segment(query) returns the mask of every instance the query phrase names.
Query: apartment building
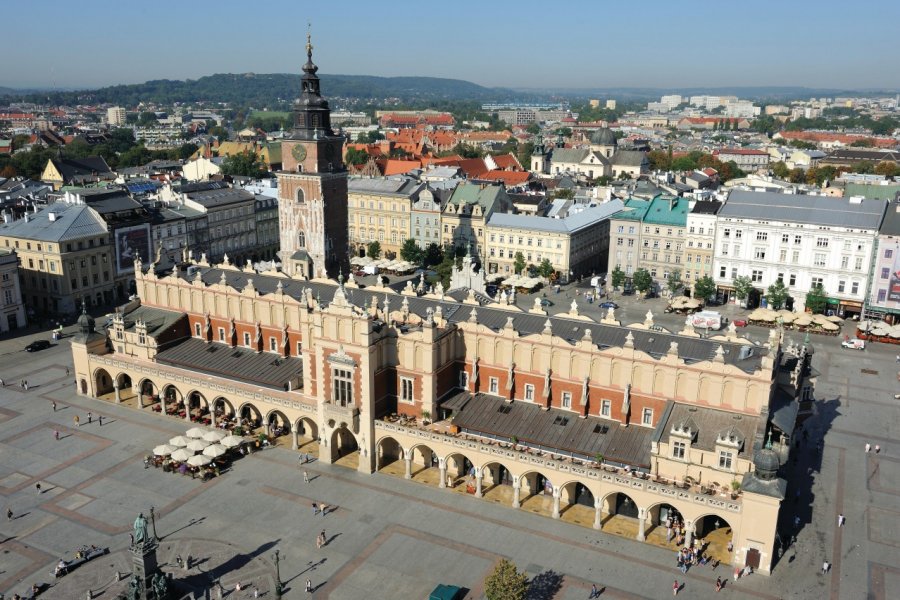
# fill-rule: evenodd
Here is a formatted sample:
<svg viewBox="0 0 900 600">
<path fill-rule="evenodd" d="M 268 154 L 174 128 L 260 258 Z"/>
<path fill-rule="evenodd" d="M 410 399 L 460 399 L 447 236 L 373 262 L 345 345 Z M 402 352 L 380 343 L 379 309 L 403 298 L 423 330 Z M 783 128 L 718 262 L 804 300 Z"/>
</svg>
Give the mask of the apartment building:
<svg viewBox="0 0 900 600">
<path fill-rule="evenodd" d="M 400 178 L 367 178 L 351 179 L 348 183 L 348 236 L 351 254 L 363 256 L 369 243 L 376 241 L 380 244 L 383 254 L 390 258 L 398 255 L 405 240 L 410 237 L 410 221 L 413 205 L 426 185 L 412 178 L 402 177 Z"/>
</svg>

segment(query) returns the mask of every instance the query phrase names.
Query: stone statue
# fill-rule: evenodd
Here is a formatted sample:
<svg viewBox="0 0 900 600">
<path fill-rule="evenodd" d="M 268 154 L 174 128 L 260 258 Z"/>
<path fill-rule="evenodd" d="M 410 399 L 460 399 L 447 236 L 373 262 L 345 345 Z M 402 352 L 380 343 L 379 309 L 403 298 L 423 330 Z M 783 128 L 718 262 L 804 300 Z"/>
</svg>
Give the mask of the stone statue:
<svg viewBox="0 0 900 600">
<path fill-rule="evenodd" d="M 151 579 L 151 587 L 155 600 L 166 600 L 168 597 L 168 587 L 166 578 L 162 573 L 158 573 Z"/>
<path fill-rule="evenodd" d="M 142 512 L 136 519 L 133 526 L 133 536 L 135 545 L 141 545 L 148 541 L 147 530 L 147 522 Z"/>
<path fill-rule="evenodd" d="M 132 575 L 128 588 L 126 592 L 126 596 L 127 600 L 140 600 L 141 592 L 140 587 L 140 583 L 136 576 Z"/>
</svg>

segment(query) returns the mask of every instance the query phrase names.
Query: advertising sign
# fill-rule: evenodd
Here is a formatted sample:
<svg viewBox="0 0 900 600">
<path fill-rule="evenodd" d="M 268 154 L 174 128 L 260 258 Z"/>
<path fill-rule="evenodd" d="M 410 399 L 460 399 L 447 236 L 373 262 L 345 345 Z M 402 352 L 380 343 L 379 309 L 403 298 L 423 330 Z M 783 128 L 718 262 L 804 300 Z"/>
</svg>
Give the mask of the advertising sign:
<svg viewBox="0 0 900 600">
<path fill-rule="evenodd" d="M 118 275 L 134 272 L 134 261 L 138 256 L 144 261 L 152 260 L 150 227 L 148 223 L 114 230 L 115 247 L 116 267 Z"/>
</svg>

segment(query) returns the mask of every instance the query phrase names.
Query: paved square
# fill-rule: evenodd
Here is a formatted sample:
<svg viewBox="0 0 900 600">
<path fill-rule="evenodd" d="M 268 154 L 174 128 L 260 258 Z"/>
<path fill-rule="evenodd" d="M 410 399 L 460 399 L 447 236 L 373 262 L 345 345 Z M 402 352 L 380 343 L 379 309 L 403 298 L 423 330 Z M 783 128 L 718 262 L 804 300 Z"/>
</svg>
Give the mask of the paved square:
<svg viewBox="0 0 900 600">
<path fill-rule="evenodd" d="M 237 461 L 231 471 L 208 483 L 144 467 L 141 459 L 154 446 L 186 431 L 185 422 L 101 401 L 76 397 L 60 366 L 70 362 L 66 340 L 60 346 L 36 355 L 5 354 L 0 377 L 46 383 L 25 393 L 12 386 L 0 389 L 0 497 L 17 518 L 0 521 L 0 593 L 22 593 L 32 581 L 46 581 L 55 561 L 84 544 L 110 547 L 111 555 L 84 565 L 43 594 L 45 599 L 84 597 L 87 588 L 113 598 L 125 585 L 114 581 L 115 572 L 129 569 L 128 536 L 136 513 L 156 507 L 162 569 L 201 588 L 216 579 L 230 589 L 239 581 L 273 597 L 275 548 L 280 551 L 280 577 L 287 584 L 285 598 L 307 598 L 303 588 L 308 577 L 321 598 L 422 598 L 439 582 L 470 588 L 469 599 L 482 597 L 482 579 L 499 557 L 510 558 L 544 588 L 534 598 L 585 599 L 593 582 L 606 589 L 603 598 L 668 598 L 673 578 L 686 582 L 684 592 L 689 598 L 722 598 L 713 591 L 716 576 L 729 577 L 730 569 L 696 568 L 683 577 L 674 567 L 670 551 L 498 504 L 383 473 L 368 475 L 316 462 L 304 466 L 313 480 L 305 485 L 294 451 L 272 448 Z M 804 425 L 810 439 L 787 467 L 791 474 L 790 497 L 799 489 L 801 500 L 784 504 L 780 531 L 789 540 L 795 513 L 802 519 L 795 544 L 776 565 L 772 577 L 754 576 L 725 588 L 729 598 L 824 600 L 888 599 L 900 596 L 900 452 L 894 447 L 900 404 L 894 397 L 897 348 L 872 344 L 863 355 L 841 352 L 837 338 L 812 338 L 816 349 L 816 412 Z M 324 502 L 335 508 L 328 516 L 312 515 L 311 502 Z M 322 550 L 315 549 L 315 536 L 324 528 L 330 541 Z M 174 566 L 178 555 L 194 559 L 187 572 Z M 86 423 L 86 412 L 107 417 L 103 426 Z M 881 455 L 863 453 L 865 442 L 882 445 Z M 860 359 L 879 375 L 860 375 Z M 822 560 L 833 563 L 832 574 L 820 575 Z M 768 331 L 748 328 L 749 334 L 763 340 Z M 848 517 L 845 528 L 835 527 L 839 512 Z M 814 445 L 824 437 L 824 450 L 819 457 Z M 81 415 L 82 427 L 73 428 L 73 415 Z M 34 482 L 41 481 L 46 493 L 36 494 Z M 57 428 L 63 439 L 52 439 Z"/>
</svg>

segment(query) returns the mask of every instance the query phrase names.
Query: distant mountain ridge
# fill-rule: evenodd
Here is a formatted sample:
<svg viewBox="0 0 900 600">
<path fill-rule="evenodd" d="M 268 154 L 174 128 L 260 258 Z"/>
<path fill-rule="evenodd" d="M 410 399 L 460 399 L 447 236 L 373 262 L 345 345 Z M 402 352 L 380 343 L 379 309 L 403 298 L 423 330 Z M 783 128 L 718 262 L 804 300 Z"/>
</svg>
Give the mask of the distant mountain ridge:
<svg viewBox="0 0 900 600">
<path fill-rule="evenodd" d="M 161 103 L 210 101 L 225 102 L 262 108 L 292 101 L 299 95 L 301 78 L 299 74 L 266 74 L 244 73 L 240 74 L 216 74 L 193 80 L 154 80 L 139 84 L 118 85 L 91 90 L 55 92 L 25 93 L 0 87 L 0 101 L 8 102 L 18 100 L 59 104 L 80 104 L 111 103 L 131 107 L 141 102 Z M 339 97 L 365 99 L 398 98 L 405 101 L 416 99 L 427 100 L 480 100 L 510 98 L 520 94 L 500 88 L 488 88 L 463 80 L 429 77 L 383 77 L 363 75 L 337 75 L 321 74 L 323 96 L 335 98 Z"/>
</svg>

